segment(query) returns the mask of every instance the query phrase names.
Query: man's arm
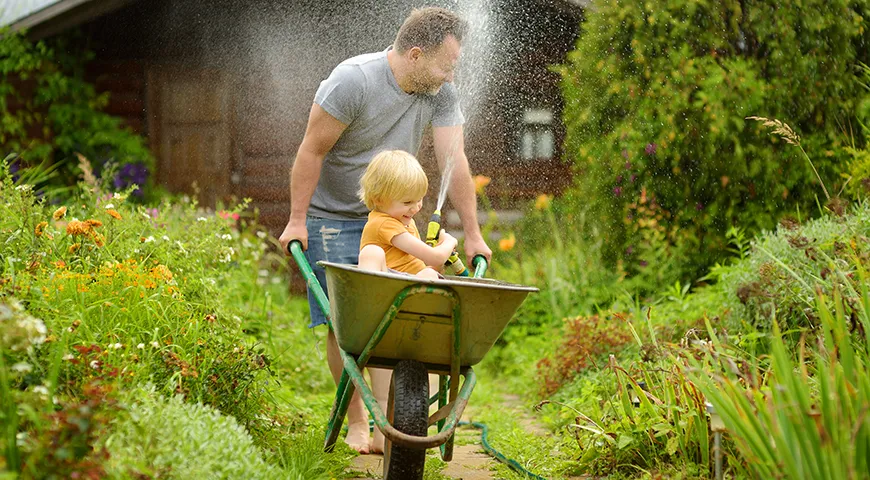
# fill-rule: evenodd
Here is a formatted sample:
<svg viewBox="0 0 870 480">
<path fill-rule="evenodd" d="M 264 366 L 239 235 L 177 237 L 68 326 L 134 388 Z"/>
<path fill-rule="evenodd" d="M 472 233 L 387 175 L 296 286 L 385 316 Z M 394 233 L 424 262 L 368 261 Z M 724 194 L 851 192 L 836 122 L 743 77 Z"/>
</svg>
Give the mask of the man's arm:
<svg viewBox="0 0 870 480">
<path fill-rule="evenodd" d="M 305 134 L 298 150 L 294 164 L 290 172 L 291 210 L 289 221 L 279 239 L 285 254 L 289 254 L 287 247 L 291 240 L 297 239 L 302 242 L 303 249 L 307 249 L 307 243 L 306 216 L 310 201 L 318 183 L 324 157 L 335 144 L 347 126 L 328 113 L 319 105 L 315 103 L 311 109 Z"/>
<path fill-rule="evenodd" d="M 474 256 L 479 254 L 484 256 L 489 262 L 492 253 L 482 237 L 477 218 L 477 202 L 474 185 L 470 172 L 467 158 L 464 151 L 464 134 L 462 125 L 444 127 L 433 127 L 434 149 L 439 168 L 443 172 L 446 164 L 452 159 L 454 165 L 450 180 L 448 191 L 452 204 L 459 214 L 465 235 L 465 248 L 469 267 Z"/>
</svg>

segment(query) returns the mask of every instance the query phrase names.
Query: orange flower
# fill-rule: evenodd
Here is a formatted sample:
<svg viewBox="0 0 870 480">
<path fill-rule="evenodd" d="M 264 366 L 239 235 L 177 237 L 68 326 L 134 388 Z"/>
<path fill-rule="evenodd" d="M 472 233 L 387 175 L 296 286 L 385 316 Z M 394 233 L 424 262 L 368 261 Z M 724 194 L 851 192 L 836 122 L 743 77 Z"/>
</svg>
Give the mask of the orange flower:
<svg viewBox="0 0 870 480">
<path fill-rule="evenodd" d="M 78 250 L 80 249 L 81 245 L 82 244 L 76 243 L 69 247 L 68 251 L 70 254 L 74 253 Z"/>
<path fill-rule="evenodd" d="M 108 209 L 107 212 L 110 216 L 118 220 L 122 220 L 122 216 L 120 214 L 120 213 L 113 209 Z"/>
<path fill-rule="evenodd" d="M 43 234 L 44 228 L 49 224 L 45 221 L 42 221 L 37 224 L 35 228 L 35 232 L 34 232 L 36 237 L 41 237 Z"/>
<path fill-rule="evenodd" d="M 499 250 L 506 252 L 511 250 L 514 248 L 516 241 L 515 235 L 511 232 L 508 236 L 503 238 L 499 240 Z"/>
<path fill-rule="evenodd" d="M 552 195 L 542 194 L 537 197 L 534 205 L 535 209 L 540 210 L 548 209 L 550 205 L 552 200 Z"/>
<path fill-rule="evenodd" d="M 484 188 L 491 182 L 491 178 L 481 175 L 477 175 L 473 177 L 476 193 L 479 195 L 484 193 Z"/>
<path fill-rule="evenodd" d="M 67 207 L 63 206 L 62 206 L 55 211 L 52 216 L 54 220 L 59 220 L 65 216 L 67 212 Z"/>
<path fill-rule="evenodd" d="M 75 236 L 78 235 L 85 235 L 89 234 L 91 229 L 89 225 L 83 222 L 76 220 L 71 220 L 67 225 L 66 230 L 66 234 Z"/>
<path fill-rule="evenodd" d="M 102 226 L 104 224 L 100 221 L 95 219 L 90 219 L 85 221 L 85 222 L 89 227 L 93 227 L 94 228 Z"/>
</svg>

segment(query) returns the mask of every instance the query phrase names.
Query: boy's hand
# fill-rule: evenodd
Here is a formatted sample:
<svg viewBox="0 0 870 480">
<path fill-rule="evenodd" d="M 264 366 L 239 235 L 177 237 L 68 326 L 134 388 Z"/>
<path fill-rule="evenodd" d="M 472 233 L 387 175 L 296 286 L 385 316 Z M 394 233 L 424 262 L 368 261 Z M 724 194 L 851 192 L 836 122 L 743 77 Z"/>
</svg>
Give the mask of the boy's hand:
<svg viewBox="0 0 870 480">
<path fill-rule="evenodd" d="M 455 249 L 458 244 L 457 239 L 442 229 L 439 235 L 439 239 L 438 244 L 439 246 L 445 244 L 449 244 L 451 249 Z"/>
</svg>

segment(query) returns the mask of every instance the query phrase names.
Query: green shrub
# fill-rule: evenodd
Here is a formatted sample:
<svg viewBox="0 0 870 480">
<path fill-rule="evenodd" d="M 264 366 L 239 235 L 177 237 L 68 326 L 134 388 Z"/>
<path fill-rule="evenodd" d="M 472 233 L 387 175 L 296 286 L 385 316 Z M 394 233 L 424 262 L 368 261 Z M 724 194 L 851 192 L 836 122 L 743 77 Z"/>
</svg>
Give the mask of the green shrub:
<svg viewBox="0 0 870 480">
<path fill-rule="evenodd" d="M 20 156 L 13 165 L 13 170 L 23 170 L 46 164 L 54 165 L 57 173 L 47 182 L 54 186 L 72 186 L 79 175 L 79 153 L 91 162 L 91 167 L 104 185 L 119 190 L 135 184 L 144 189 L 134 194 L 134 198 L 144 200 L 146 191 L 150 196 L 155 162 L 142 137 L 121 126 L 121 120 L 103 112 L 109 101 L 108 93 L 98 94 L 93 86 L 84 80 L 83 65 L 94 56 L 90 51 L 80 51 L 64 35 L 45 41 L 31 42 L 20 32 L 12 33 L 0 28 L 0 118 L 0 150 L 3 154 L 16 153 Z"/>
<path fill-rule="evenodd" d="M 261 458 L 248 433 L 233 418 L 221 415 L 217 410 L 201 404 L 186 403 L 179 397 L 166 399 L 145 391 L 136 395 L 136 402 L 129 407 L 128 415 L 119 418 L 111 433 L 105 441 L 105 445 L 110 454 L 109 471 L 117 476 L 135 474 L 153 477 L 185 479 L 190 478 L 303 479 L 297 472 L 287 472 L 268 464 Z"/>
<path fill-rule="evenodd" d="M 853 71 L 857 61 L 867 61 L 867 21 L 870 11 L 867 1 L 839 0 L 786 1 L 782 2 L 679 0 L 654 3 L 638 0 L 622 2 L 601 2 L 590 8 L 576 47 L 561 68 L 567 155 L 577 165 L 575 206 L 588 203 L 608 238 L 604 253 L 611 266 L 620 261 L 627 274 L 647 277 L 649 286 L 694 280 L 727 254 L 726 230 L 737 224 L 751 234 L 773 228 L 783 212 L 816 211 L 816 197 L 824 198 L 812 169 L 791 146 L 761 133 L 760 126 L 743 120 L 751 115 L 788 119 L 800 136 L 807 151 L 823 153 L 813 160 L 829 190 L 835 194 L 843 181 L 838 174 L 846 170 L 847 143 L 840 126 L 855 119 L 858 104 L 866 95 Z"/>
</svg>

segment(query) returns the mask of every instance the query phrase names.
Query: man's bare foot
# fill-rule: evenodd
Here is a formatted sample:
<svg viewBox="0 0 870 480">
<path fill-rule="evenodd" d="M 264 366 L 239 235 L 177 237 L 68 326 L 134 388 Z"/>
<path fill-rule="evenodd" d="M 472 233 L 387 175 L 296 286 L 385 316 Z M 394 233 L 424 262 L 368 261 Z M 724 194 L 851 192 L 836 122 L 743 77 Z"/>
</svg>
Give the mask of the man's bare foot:
<svg viewBox="0 0 870 480">
<path fill-rule="evenodd" d="M 358 427 L 350 426 L 345 441 L 352 449 L 363 455 L 370 453 L 369 436 L 368 425 Z"/>
</svg>

